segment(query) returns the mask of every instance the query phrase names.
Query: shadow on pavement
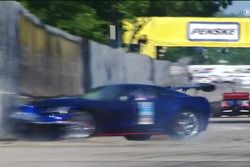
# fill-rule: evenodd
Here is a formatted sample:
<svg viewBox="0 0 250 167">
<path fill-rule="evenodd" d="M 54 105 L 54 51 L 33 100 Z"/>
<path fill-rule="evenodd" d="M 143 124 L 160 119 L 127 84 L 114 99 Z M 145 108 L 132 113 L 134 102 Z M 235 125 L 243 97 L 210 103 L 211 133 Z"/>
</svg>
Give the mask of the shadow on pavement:
<svg viewBox="0 0 250 167">
<path fill-rule="evenodd" d="M 228 118 L 219 118 L 215 120 L 211 119 L 209 122 L 209 123 L 218 124 L 237 124 L 250 123 L 250 118 L 244 118 L 240 117 L 242 118 L 235 117 L 232 117 Z"/>
</svg>

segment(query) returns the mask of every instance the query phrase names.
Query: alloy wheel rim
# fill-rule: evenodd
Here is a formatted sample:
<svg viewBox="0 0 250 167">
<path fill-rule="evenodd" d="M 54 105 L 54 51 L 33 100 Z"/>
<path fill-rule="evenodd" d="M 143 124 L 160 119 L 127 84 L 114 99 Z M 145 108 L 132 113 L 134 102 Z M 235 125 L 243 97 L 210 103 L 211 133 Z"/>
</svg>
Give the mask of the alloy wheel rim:
<svg viewBox="0 0 250 167">
<path fill-rule="evenodd" d="M 96 128 L 95 126 L 95 122 L 93 116 L 87 113 L 83 113 L 79 114 L 73 115 L 73 118 L 70 124 L 67 128 L 67 130 L 68 132 L 66 137 L 69 138 L 83 138 L 91 136 L 94 132 Z"/>
<path fill-rule="evenodd" d="M 199 130 L 199 121 L 196 115 L 192 112 L 184 111 L 186 112 L 182 112 L 177 118 L 175 122 L 174 127 L 175 132 L 179 135 L 190 136 L 194 136 L 198 134 Z"/>
</svg>

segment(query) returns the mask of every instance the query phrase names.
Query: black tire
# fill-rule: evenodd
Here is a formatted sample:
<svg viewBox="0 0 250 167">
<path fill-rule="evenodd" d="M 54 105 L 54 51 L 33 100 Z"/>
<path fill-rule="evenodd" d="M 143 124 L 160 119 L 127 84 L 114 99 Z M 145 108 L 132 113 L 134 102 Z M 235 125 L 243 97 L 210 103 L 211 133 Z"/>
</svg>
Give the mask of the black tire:
<svg viewBox="0 0 250 167">
<path fill-rule="evenodd" d="M 221 113 L 220 106 L 221 102 L 220 101 L 218 102 L 212 102 L 210 105 L 211 111 L 211 115 L 209 116 L 213 117 L 218 118 L 216 117 L 221 117 L 222 114 Z"/>
<path fill-rule="evenodd" d="M 68 139 L 69 138 L 85 138 L 90 137 L 95 133 L 96 129 L 96 124 L 94 116 L 90 113 L 85 111 L 78 111 L 76 112 L 72 112 L 71 114 L 70 125 L 67 125 L 65 128 L 65 133 L 63 137 L 64 138 Z"/>
<path fill-rule="evenodd" d="M 130 140 L 137 141 L 145 141 L 150 140 L 151 136 L 152 135 L 142 134 L 140 135 L 128 135 L 124 136 L 127 140 L 132 141 Z"/>
<path fill-rule="evenodd" d="M 182 139 L 191 138 L 197 135 L 200 131 L 201 127 L 200 118 L 199 114 L 194 111 L 190 110 L 184 110 L 182 111 L 176 115 L 171 125 L 170 126 L 170 136 L 176 139 Z"/>
<path fill-rule="evenodd" d="M 216 111 L 212 112 L 211 116 L 212 114 L 212 117 L 217 118 L 221 117 L 222 115 L 219 111 Z"/>
</svg>

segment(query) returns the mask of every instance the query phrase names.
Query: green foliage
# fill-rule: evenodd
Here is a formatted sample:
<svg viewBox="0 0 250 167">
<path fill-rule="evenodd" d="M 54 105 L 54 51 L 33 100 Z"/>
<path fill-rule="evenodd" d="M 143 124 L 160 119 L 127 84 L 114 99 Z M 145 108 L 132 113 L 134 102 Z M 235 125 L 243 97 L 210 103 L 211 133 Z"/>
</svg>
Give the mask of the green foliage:
<svg viewBox="0 0 250 167">
<path fill-rule="evenodd" d="M 165 59 L 175 62 L 176 61 L 180 58 L 183 57 L 191 57 L 192 59 L 192 64 L 204 64 L 208 62 L 210 60 L 206 60 L 203 53 L 202 52 L 202 48 L 184 47 L 169 47 L 165 55 Z"/>
<path fill-rule="evenodd" d="M 154 1 L 156 0 L 150 0 L 150 7 L 147 14 L 150 16 L 156 15 L 154 16 L 212 16 L 222 8 L 225 8 L 229 5 L 231 5 L 232 0 L 208 0 L 204 1 L 200 0 L 178 1 L 172 1 L 160 0 Z"/>
<path fill-rule="evenodd" d="M 187 48 L 183 47 L 169 47 L 166 52 L 165 57 L 166 58 L 168 58 L 166 59 L 172 61 L 176 61 L 181 57 L 185 57 L 189 56 L 187 54 Z"/>
<path fill-rule="evenodd" d="M 21 0 L 21 3 L 33 13 L 38 16 L 41 20 L 47 24 L 61 28 L 73 34 L 92 39 L 105 43 L 107 41 L 108 31 L 108 25 L 113 24 L 120 25 L 123 19 L 133 19 L 139 16 L 211 16 L 217 12 L 222 7 L 227 7 L 231 2 L 231 0 L 227 0 L 185 1 L 151 0 L 87 0 L 77 1 L 49 0 L 44 1 L 40 0 Z"/>
<path fill-rule="evenodd" d="M 87 6 L 83 5 L 82 7 L 82 11 L 88 11 L 86 12 L 82 12 L 75 15 L 75 17 L 70 20 L 68 20 L 62 19 L 57 21 L 57 25 L 56 26 L 58 27 L 74 34 L 88 38 L 91 38 L 97 40 L 101 42 L 105 42 L 106 36 L 106 30 L 105 26 L 107 23 L 103 20 L 102 20 L 96 15 L 95 10 Z"/>
<path fill-rule="evenodd" d="M 218 49 L 214 48 L 211 48 L 210 55 L 216 60 L 223 59 L 228 61 L 230 65 L 231 64 L 237 65 L 242 64 L 250 64 L 250 60 L 249 57 L 250 53 L 250 49 L 248 48 L 227 48 L 228 52 L 226 53 L 221 53 Z"/>
<path fill-rule="evenodd" d="M 200 50 L 201 48 L 183 47 L 170 47 L 169 49 L 168 47 L 166 54 L 165 59 L 172 61 L 177 61 L 179 58 L 184 57 L 191 57 L 193 61 L 192 60 L 192 64 L 218 64 L 219 60 L 224 60 L 228 61 L 228 64 L 237 65 L 243 64 L 247 65 L 250 64 L 250 60 L 249 57 L 250 53 L 250 49 L 248 48 L 227 48 L 227 52 L 225 53 L 221 52 L 222 49 L 225 49 L 223 48 L 206 48 L 207 54 L 208 57 L 204 57 L 204 53 Z"/>
<path fill-rule="evenodd" d="M 44 23 L 63 29 L 73 34 L 88 38 L 91 38 L 101 42 L 105 42 L 106 38 L 107 31 L 106 27 L 107 23 L 106 21 L 98 17 L 95 9 L 90 7 L 86 5 L 80 1 L 34 1 L 22 0 L 22 4 L 26 7 L 33 13 L 39 17 Z"/>
</svg>

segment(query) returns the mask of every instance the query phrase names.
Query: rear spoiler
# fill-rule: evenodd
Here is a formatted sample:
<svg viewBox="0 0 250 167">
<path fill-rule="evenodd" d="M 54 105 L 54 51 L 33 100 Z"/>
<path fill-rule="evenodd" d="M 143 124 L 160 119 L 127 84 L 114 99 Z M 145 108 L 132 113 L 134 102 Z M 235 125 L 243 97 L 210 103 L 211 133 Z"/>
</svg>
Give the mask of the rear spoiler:
<svg viewBox="0 0 250 167">
<path fill-rule="evenodd" d="M 249 92 L 232 92 L 230 93 L 223 93 L 223 100 L 249 100 L 249 94 L 250 96 Z"/>
<path fill-rule="evenodd" d="M 186 91 L 190 89 L 201 90 L 206 92 L 210 92 L 215 90 L 216 88 L 216 86 L 212 84 L 204 83 L 199 83 L 195 84 L 189 84 L 185 85 L 173 86 L 167 87 L 174 90 L 181 90 L 185 92 Z"/>
</svg>

